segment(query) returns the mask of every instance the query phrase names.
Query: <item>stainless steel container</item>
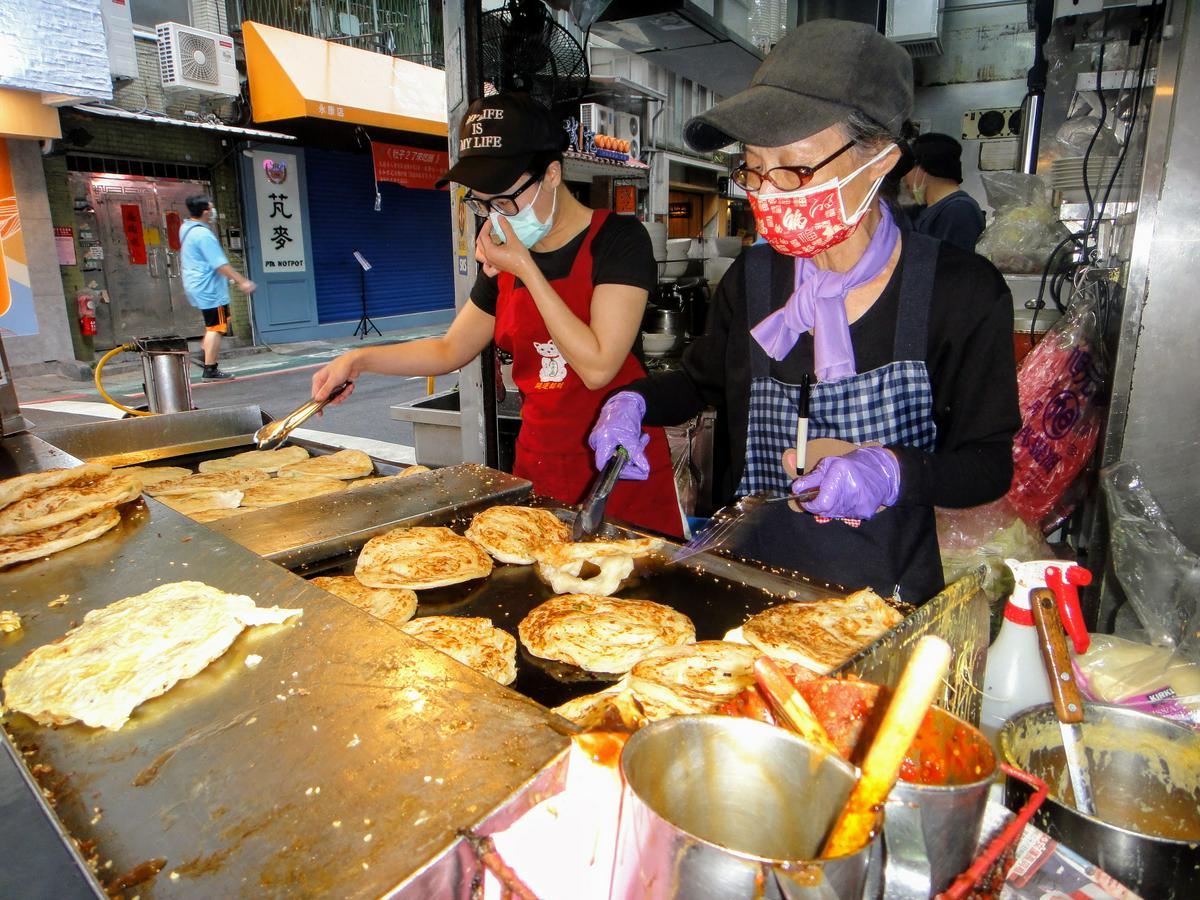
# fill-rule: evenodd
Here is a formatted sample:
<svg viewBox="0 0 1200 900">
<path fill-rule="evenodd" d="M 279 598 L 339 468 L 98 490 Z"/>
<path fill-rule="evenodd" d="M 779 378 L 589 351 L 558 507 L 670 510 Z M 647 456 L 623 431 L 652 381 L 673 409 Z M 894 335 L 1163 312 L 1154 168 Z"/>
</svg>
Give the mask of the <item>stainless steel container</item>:
<svg viewBox="0 0 1200 900">
<path fill-rule="evenodd" d="M 927 713 L 907 754 L 900 781 L 893 787 L 886 802 L 883 835 L 886 851 L 885 898 L 931 897 L 946 889 L 975 859 L 989 791 L 997 769 L 996 755 L 985 736 L 970 724 L 934 706 Z M 878 705 L 881 687 L 867 682 L 820 679 L 799 685 L 801 694 L 839 747 L 852 762 L 860 761 L 873 740 L 887 704 Z"/>
<path fill-rule="evenodd" d="M 1059 799 L 1069 795 L 1062 740 L 1053 707 L 1047 703 L 1021 712 L 1003 726 L 998 737 L 1003 759 L 1043 779 L 1050 786 L 1050 796 L 1034 816 L 1033 824 L 1095 864 L 1140 895 L 1157 900 L 1180 900 L 1200 896 L 1200 733 L 1158 717 L 1119 706 L 1085 704 L 1083 740 L 1098 816 L 1086 816 Z M 1005 803 L 1016 810 L 1029 794 L 1029 788 L 1011 780 L 1006 784 Z"/>
<path fill-rule="evenodd" d="M 192 397 L 189 376 L 190 359 L 186 340 L 178 337 L 140 338 L 134 341 L 142 361 L 145 391 L 150 413 L 170 413 L 185 412 L 192 409 Z"/>
<path fill-rule="evenodd" d="M 899 781 L 889 795 L 885 810 L 884 838 L 887 854 L 885 898 L 933 896 L 945 890 L 971 863 L 977 854 L 979 837 L 988 799 L 988 793 L 996 773 L 995 755 L 988 749 L 991 764 L 980 777 L 968 782 L 939 785 L 924 785 Z M 987 740 L 980 732 L 941 710 L 931 709 L 934 719 L 951 728 L 969 729 L 969 741 L 987 746 Z"/>
<path fill-rule="evenodd" d="M 614 897 L 643 900 L 678 897 L 699 900 L 756 897 L 802 900 L 862 897 L 876 871 L 878 838 L 853 855 L 827 860 L 815 860 L 825 839 L 856 781 L 856 772 L 849 764 L 815 750 L 793 734 L 757 721 L 721 716 L 686 716 L 655 722 L 631 736 L 621 755 L 621 768 L 625 784 L 614 874 Z"/>
</svg>

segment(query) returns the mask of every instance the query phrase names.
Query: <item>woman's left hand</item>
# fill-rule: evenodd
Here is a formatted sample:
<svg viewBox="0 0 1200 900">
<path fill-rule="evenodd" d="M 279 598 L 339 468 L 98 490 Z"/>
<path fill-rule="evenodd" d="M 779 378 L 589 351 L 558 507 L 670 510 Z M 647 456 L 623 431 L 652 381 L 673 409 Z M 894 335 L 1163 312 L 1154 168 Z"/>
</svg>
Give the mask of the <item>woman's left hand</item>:
<svg viewBox="0 0 1200 900">
<path fill-rule="evenodd" d="M 485 271 L 489 268 L 510 273 L 520 277 L 533 262 L 529 251 L 517 238 L 512 228 L 504 218 L 500 215 L 501 228 L 505 237 L 505 242 L 501 244 L 494 241 L 493 232 L 494 226 L 490 218 L 486 221 L 479 233 L 476 245 L 476 257 L 485 267 Z"/>
<path fill-rule="evenodd" d="M 794 495 L 817 487 L 818 497 L 800 505 L 804 511 L 821 517 L 868 520 L 882 508 L 894 505 L 898 500 L 900 488 L 900 466 L 895 455 L 884 447 L 860 447 L 843 456 L 829 456 L 822 459 L 811 471 L 792 482 L 791 489 Z M 784 466 L 790 478 L 796 474 L 794 449 L 784 454 Z"/>
</svg>

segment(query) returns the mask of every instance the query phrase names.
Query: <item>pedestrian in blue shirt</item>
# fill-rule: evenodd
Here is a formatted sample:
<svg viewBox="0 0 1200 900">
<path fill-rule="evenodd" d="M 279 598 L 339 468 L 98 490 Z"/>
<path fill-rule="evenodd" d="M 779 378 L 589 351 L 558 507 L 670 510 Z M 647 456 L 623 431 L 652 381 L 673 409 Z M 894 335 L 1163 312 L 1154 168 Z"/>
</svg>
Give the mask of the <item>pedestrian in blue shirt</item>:
<svg viewBox="0 0 1200 900">
<path fill-rule="evenodd" d="M 182 281 L 188 301 L 202 312 L 206 330 L 202 341 L 204 370 L 203 380 L 221 380 L 232 376 L 218 369 L 218 356 L 222 336 L 228 332 L 229 310 L 228 282 L 232 281 L 246 294 L 254 293 L 255 284 L 235 271 L 230 264 L 210 224 L 216 219 L 217 212 L 208 196 L 196 195 L 185 199 L 191 217 L 181 225 L 179 237 Z"/>
<path fill-rule="evenodd" d="M 960 187 L 962 181 L 961 144 L 951 136 L 939 133 L 921 134 L 912 141 L 913 166 L 903 179 L 919 206 L 911 212 L 913 229 L 918 233 L 939 239 L 973 252 L 977 241 L 985 226 L 985 217 L 978 203 Z"/>
</svg>

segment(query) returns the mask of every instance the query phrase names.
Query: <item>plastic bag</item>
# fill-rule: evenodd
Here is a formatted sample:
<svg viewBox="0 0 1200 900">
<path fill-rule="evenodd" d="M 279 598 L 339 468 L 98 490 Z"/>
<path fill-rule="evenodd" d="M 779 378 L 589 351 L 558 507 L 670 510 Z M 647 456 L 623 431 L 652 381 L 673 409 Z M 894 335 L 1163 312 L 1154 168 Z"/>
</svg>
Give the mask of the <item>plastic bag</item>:
<svg viewBox="0 0 1200 900">
<path fill-rule="evenodd" d="M 1109 512 L 1110 552 L 1114 569 L 1122 588 L 1153 644 L 1175 650 L 1185 659 L 1200 663 L 1200 558 L 1179 541 L 1157 502 L 1145 485 L 1138 467 L 1133 462 L 1121 462 L 1102 472 L 1102 484 Z"/>
<path fill-rule="evenodd" d="M 1070 486 L 1091 457 L 1101 426 L 1101 403 L 1107 376 L 1098 318 L 1098 300 L 1093 292 L 1077 293 L 1066 315 L 1049 329 L 1041 342 L 1023 359 L 1017 372 L 1022 425 L 1013 442 L 1014 473 L 1007 499 L 1027 523 L 1043 528 L 1053 525 L 1071 511 L 1062 501 Z"/>
<path fill-rule="evenodd" d="M 983 564 L 988 568 L 982 588 L 992 603 L 1011 593 L 1014 585 L 1012 573 L 1004 561 L 1009 558 L 1024 561 L 1053 558 L 1054 554 L 1039 532 L 1024 522 L 1004 497 L 992 503 L 965 509 L 936 508 L 937 530 L 945 583 L 950 584 Z"/>
<path fill-rule="evenodd" d="M 1039 176 L 1013 172 L 986 172 L 981 175 L 989 204 L 995 211 L 994 218 L 981 235 L 975 251 L 988 258 L 1003 272 L 1014 274 L 1041 274 L 1053 250 L 1069 233 L 1051 206 L 1051 192 Z"/>
<path fill-rule="evenodd" d="M 693 471 L 691 438 L 693 426 L 689 425 L 668 427 L 665 430 L 671 458 L 677 496 L 682 510 L 685 516 L 691 516 L 695 514 L 698 484 Z"/>
<path fill-rule="evenodd" d="M 1200 731 L 1200 665 L 1182 658 L 1170 649 L 1138 643 L 1110 635 L 1092 635 L 1089 651 L 1073 660 L 1077 681 L 1086 698 L 1094 701 L 1118 704 L 1177 721 Z"/>
</svg>

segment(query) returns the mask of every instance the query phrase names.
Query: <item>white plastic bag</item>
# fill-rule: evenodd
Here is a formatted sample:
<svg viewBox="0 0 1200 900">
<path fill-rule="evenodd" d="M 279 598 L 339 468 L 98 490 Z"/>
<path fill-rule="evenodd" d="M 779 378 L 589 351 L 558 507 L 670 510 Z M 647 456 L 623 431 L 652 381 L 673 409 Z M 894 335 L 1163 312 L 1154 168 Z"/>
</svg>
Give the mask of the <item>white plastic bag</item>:
<svg viewBox="0 0 1200 900">
<path fill-rule="evenodd" d="M 1143 644 L 1110 635 L 1092 635 L 1090 650 L 1072 660 L 1080 688 L 1089 700 L 1128 706 L 1134 709 L 1177 721 L 1200 731 L 1200 665 L 1186 660 L 1170 649 Z"/>
<path fill-rule="evenodd" d="M 994 218 L 981 235 L 975 251 L 990 259 L 1001 272 L 1012 274 L 1041 274 L 1053 250 L 1069 234 L 1051 205 L 1051 193 L 1039 176 L 1014 172 L 988 172 L 981 175 L 989 204 L 995 211 Z"/>
</svg>

